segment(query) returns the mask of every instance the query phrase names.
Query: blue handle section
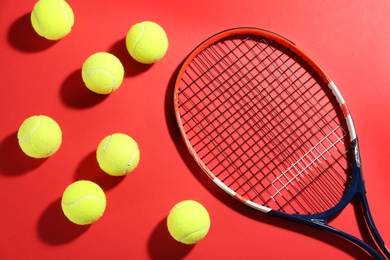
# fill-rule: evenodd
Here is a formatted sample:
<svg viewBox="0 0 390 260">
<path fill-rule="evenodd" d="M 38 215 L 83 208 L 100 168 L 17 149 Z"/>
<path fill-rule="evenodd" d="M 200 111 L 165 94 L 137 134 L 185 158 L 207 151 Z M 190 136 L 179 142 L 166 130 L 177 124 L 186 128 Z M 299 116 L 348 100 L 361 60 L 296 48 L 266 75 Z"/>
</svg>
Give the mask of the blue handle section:
<svg viewBox="0 0 390 260">
<path fill-rule="evenodd" d="M 303 223 L 321 230 L 325 230 L 341 237 L 349 241 L 362 248 L 376 259 L 380 260 L 383 259 L 390 259 L 390 254 L 374 223 L 369 207 L 364 184 L 364 180 L 362 171 L 360 158 L 357 139 L 352 140 L 353 157 L 354 155 L 353 175 L 350 184 L 344 196 L 336 206 L 329 210 L 322 213 L 309 215 L 289 214 L 272 210 L 270 213 L 285 218 Z M 354 236 L 342 231 L 327 224 L 328 219 L 340 213 L 352 200 L 355 196 L 359 196 L 364 217 L 372 236 L 386 258 L 385 258 L 368 244 L 359 239 Z"/>
</svg>

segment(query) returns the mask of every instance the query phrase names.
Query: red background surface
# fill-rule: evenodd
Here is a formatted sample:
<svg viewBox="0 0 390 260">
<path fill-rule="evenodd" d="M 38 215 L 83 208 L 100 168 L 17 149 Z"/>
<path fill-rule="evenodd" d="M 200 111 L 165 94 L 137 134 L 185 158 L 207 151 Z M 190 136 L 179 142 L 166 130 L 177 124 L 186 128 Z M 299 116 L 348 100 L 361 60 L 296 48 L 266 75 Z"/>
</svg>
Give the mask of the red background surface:
<svg viewBox="0 0 390 260">
<path fill-rule="evenodd" d="M 196 45 L 213 34 L 230 27 L 251 26 L 272 30 L 292 40 L 314 58 L 328 73 L 339 87 L 353 115 L 359 138 L 369 200 L 376 223 L 385 241 L 390 241 L 389 211 L 390 181 L 388 166 L 390 154 L 388 132 L 390 125 L 390 74 L 388 70 L 390 66 L 390 2 L 386 0 L 335 1 L 279 0 L 250 1 L 246 0 L 187 1 L 69 0 L 75 14 L 75 24 L 71 33 L 57 43 L 40 38 L 31 28 L 29 17 L 35 0 L 11 1 L 2 0 L 0 4 L 0 81 L 1 86 L 0 103 L 1 119 L 0 142 L 0 259 L 202 259 L 296 259 L 300 258 L 333 259 L 363 259 L 368 258 L 361 250 L 339 238 L 324 232 L 259 213 L 239 203 L 214 185 L 198 168 L 183 145 L 175 123 L 172 105 L 173 80 L 179 64 Z M 107 199 L 107 208 L 103 217 L 91 226 L 75 226 L 62 215 L 60 203 L 62 193 L 66 186 L 79 179 L 93 180 L 105 188 Z M 16 133 L 24 119 L 34 114 L 44 114 L 52 117 L 61 125 L 63 132 L 63 145 L 52 158 L 37 160 L 26 157 L 18 147 Z M 115 132 L 126 132 L 138 141 L 141 151 L 140 165 L 133 173 L 123 178 L 110 177 L 101 172 L 95 159 L 95 150 L 102 137 Z M 204 240 L 193 246 L 179 244 L 169 236 L 166 226 L 166 216 L 173 205 L 184 199 L 193 199 L 202 203 L 209 211 L 212 223 L 210 231 Z M 132 60 L 125 48 L 124 38 L 132 25 L 143 20 L 152 20 L 162 25 L 168 34 L 170 45 L 165 58 L 152 66 L 141 65 Z M 122 86 L 110 96 L 97 95 L 84 88 L 81 77 L 81 65 L 88 56 L 99 51 L 108 51 L 118 56 L 124 65 L 126 76 Z M 359 230 L 352 205 L 330 223 L 358 236 L 367 236 L 367 232 Z"/>
</svg>

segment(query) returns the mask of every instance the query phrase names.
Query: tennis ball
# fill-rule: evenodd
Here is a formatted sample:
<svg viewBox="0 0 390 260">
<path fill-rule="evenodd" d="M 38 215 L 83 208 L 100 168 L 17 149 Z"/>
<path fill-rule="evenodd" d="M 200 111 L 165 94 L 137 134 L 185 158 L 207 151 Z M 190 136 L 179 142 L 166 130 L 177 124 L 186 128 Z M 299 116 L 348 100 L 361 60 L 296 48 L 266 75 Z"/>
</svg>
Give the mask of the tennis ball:
<svg viewBox="0 0 390 260">
<path fill-rule="evenodd" d="M 105 137 L 100 143 L 96 151 L 96 157 L 99 165 L 102 170 L 108 174 L 114 176 L 122 176 L 127 174 L 133 171 L 138 165 L 140 158 L 140 152 L 137 144 L 135 140 L 129 136 L 125 134 L 120 133 L 116 133 Z"/>
<path fill-rule="evenodd" d="M 199 203 L 193 200 L 186 200 L 176 204 L 171 210 L 167 218 L 167 224 L 168 230 L 172 237 L 176 240 L 182 243 L 187 244 L 194 244 L 203 239 L 207 234 L 209 230 L 210 226 L 210 219 L 209 214 L 205 207 Z"/>
<path fill-rule="evenodd" d="M 82 78 L 87 88 L 96 93 L 101 94 L 108 94 L 118 89 L 122 83 L 124 76 L 124 68 L 122 64 L 118 58 L 112 54 L 105 52 L 98 52 L 88 57 L 84 63 L 82 67 Z"/>
<path fill-rule="evenodd" d="M 58 40 L 69 34 L 74 23 L 74 14 L 71 8 L 66 1 L 62 0 L 39 0 L 35 5 L 30 17 L 33 29 L 41 36 L 47 39 L 52 40 Z"/>
<path fill-rule="evenodd" d="M 145 22 L 138 23 L 132 26 L 128 33 L 126 37 L 126 43 L 127 49 L 131 56 L 137 61 L 141 63 L 148 64 L 154 63 L 164 57 L 168 48 L 168 39 L 166 34 L 164 30 L 161 26 L 156 23 L 149 21 L 143 21 Z"/>
<path fill-rule="evenodd" d="M 62 142 L 62 132 L 58 123 L 51 118 L 47 116 L 41 115 L 36 115 L 28 118 L 22 123 L 18 131 L 17 136 L 19 145 L 24 153 L 29 156 L 35 158 L 45 158 L 50 156 L 54 154 L 59 148 Z"/>
<path fill-rule="evenodd" d="M 64 213 L 67 218 L 72 222 L 79 225 L 86 225 L 91 224 L 99 219 L 103 214 L 105 210 L 106 206 L 106 198 L 104 192 L 100 187 L 100 186 L 93 182 L 85 180 L 81 180 L 73 183 L 68 186 L 65 190 L 62 196 L 61 206 Z"/>
</svg>

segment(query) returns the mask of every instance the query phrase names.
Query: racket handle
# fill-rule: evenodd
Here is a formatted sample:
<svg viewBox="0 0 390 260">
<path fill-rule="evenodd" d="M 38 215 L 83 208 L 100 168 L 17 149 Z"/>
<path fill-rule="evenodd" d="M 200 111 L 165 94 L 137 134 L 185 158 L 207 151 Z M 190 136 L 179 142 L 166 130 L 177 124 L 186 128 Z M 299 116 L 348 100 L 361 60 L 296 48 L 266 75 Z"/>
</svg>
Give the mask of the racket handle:
<svg viewBox="0 0 390 260">
<path fill-rule="evenodd" d="M 379 233 L 379 232 L 376 227 L 371 214 L 368 203 L 367 198 L 364 191 L 361 195 L 362 210 L 363 210 L 365 218 L 371 234 L 376 242 L 378 247 L 379 247 L 384 255 L 389 259 L 390 259 L 390 253 Z"/>
<path fill-rule="evenodd" d="M 337 229 L 327 225 L 323 225 L 324 229 L 347 240 L 353 243 L 358 246 L 364 250 L 377 260 L 387 260 L 370 246 L 359 239 L 349 234 Z"/>
<path fill-rule="evenodd" d="M 304 224 L 311 226 L 318 229 L 327 231 L 351 242 L 372 256 L 375 260 L 386 260 L 384 257 L 369 245 L 364 242 L 356 237 L 340 230 L 331 226 L 327 225 L 326 221 L 321 218 L 314 219 L 316 218 L 310 218 L 310 216 L 301 216 L 297 215 L 293 216 L 282 212 L 272 210 L 269 214 L 274 214 L 283 217 L 283 218 L 292 220 L 296 222 L 297 221 Z M 386 253 L 385 254 L 387 257 Z"/>
</svg>

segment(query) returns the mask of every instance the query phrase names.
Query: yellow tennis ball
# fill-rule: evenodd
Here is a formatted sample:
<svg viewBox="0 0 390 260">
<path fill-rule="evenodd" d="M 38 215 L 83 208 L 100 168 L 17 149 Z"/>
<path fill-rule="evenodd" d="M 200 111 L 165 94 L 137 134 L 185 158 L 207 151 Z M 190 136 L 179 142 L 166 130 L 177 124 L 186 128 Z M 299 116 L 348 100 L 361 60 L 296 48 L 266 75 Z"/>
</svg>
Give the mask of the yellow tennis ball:
<svg viewBox="0 0 390 260">
<path fill-rule="evenodd" d="M 47 116 L 41 115 L 36 115 L 28 118 L 22 123 L 19 129 L 17 134 L 19 145 L 24 153 L 29 156 L 35 158 L 45 158 L 50 156 L 54 154 L 59 148 L 62 142 L 62 132 L 60 127 L 56 121 L 51 118 Z"/>
<path fill-rule="evenodd" d="M 143 21 L 145 22 L 138 23 L 131 27 L 127 35 L 126 39 L 126 43 L 127 49 L 131 56 L 137 61 L 141 63 L 148 64 L 154 63 L 163 58 L 167 51 L 168 47 L 168 39 L 166 33 L 162 27 L 156 23 L 149 21 Z"/>
<path fill-rule="evenodd" d="M 176 204 L 171 210 L 167 218 L 167 224 L 168 230 L 172 237 L 176 240 L 182 243 L 187 244 L 194 244 L 203 239 L 207 234 L 210 228 L 210 218 L 209 214 L 207 210 L 204 206 L 197 202 L 193 200 L 186 200 Z"/>
<path fill-rule="evenodd" d="M 124 76 L 124 68 L 121 62 L 117 57 L 112 54 L 105 52 L 98 52 L 88 57 L 84 63 L 82 67 L 82 78 L 87 88 L 96 93 L 101 94 L 108 94 L 118 89 L 122 83 Z"/>
<path fill-rule="evenodd" d="M 71 8 L 67 2 L 63 0 L 39 0 L 35 5 L 33 10 L 31 13 L 31 21 L 33 29 L 41 36 L 47 39 L 52 40 L 57 40 L 62 38 L 70 33 L 71 29 L 74 24 L 74 14 Z"/>
<path fill-rule="evenodd" d="M 104 191 L 100 187 L 100 186 L 93 182 L 85 180 L 81 180 L 73 183 L 68 186 L 65 190 L 62 196 L 61 204 L 63 212 L 68 219 L 72 222 L 79 225 L 86 225 L 91 224 L 99 219 L 103 214 L 105 210 L 106 206 L 106 197 Z"/>
<path fill-rule="evenodd" d="M 114 176 L 122 176 L 127 174 L 131 172 L 138 166 L 140 158 L 140 153 L 137 142 L 129 136 L 125 134 L 119 133 L 115 133 L 104 138 L 100 143 L 96 151 L 96 157 L 99 165 L 102 170 L 108 174 Z"/>
</svg>

